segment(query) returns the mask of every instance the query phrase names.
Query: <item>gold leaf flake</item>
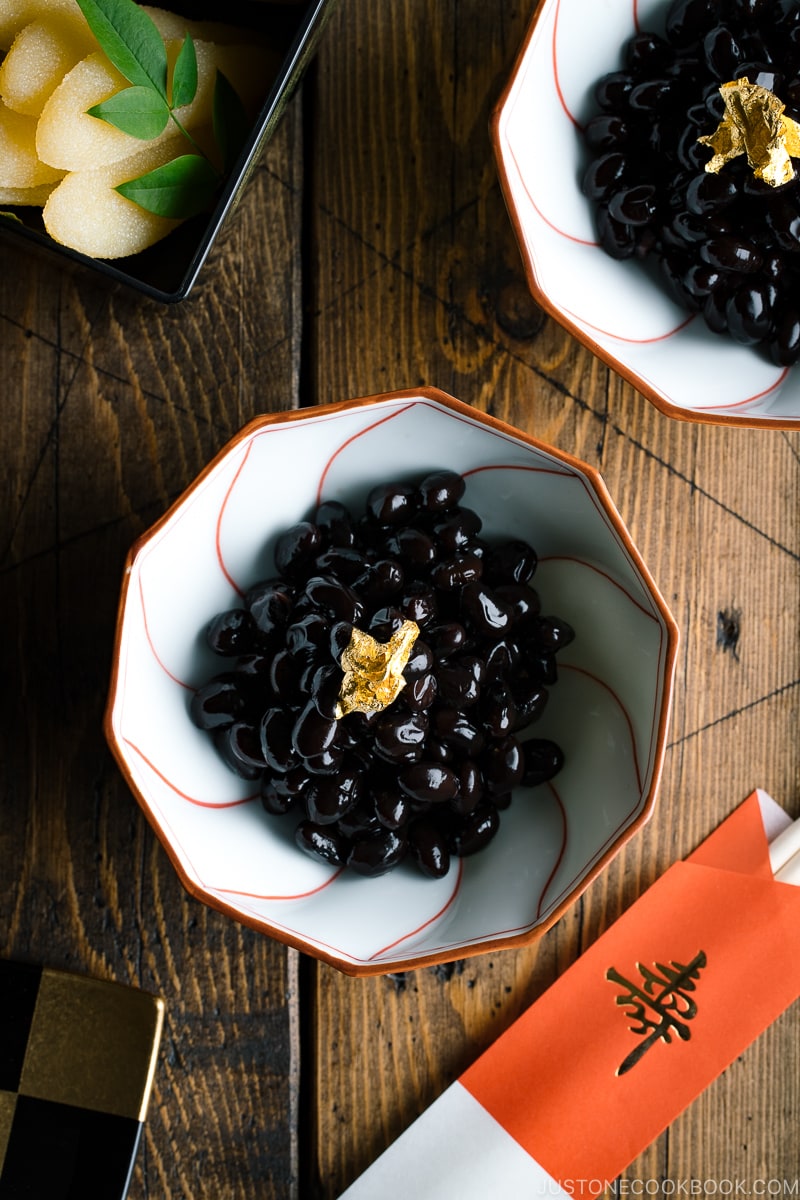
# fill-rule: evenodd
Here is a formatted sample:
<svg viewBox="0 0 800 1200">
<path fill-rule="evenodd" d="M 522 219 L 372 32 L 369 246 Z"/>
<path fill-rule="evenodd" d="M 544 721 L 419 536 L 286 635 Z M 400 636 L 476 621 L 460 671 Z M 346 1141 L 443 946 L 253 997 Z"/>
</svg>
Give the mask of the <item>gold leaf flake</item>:
<svg viewBox="0 0 800 1200">
<path fill-rule="evenodd" d="M 370 635 L 354 627 L 350 642 L 341 655 L 340 664 L 344 674 L 336 714 L 337 720 L 350 712 L 374 713 L 383 710 L 395 700 L 405 685 L 403 672 L 420 629 L 415 622 L 407 620 L 392 636 L 388 643 L 379 643 Z"/>
<path fill-rule="evenodd" d="M 790 155 L 800 156 L 800 125 L 784 115 L 785 106 L 773 92 L 745 79 L 724 83 L 719 90 L 725 104 L 725 115 L 713 134 L 698 138 L 699 142 L 710 147 L 715 155 L 704 167 L 707 172 L 718 173 L 725 164 L 744 153 L 756 177 L 775 187 L 790 181 L 795 174 Z"/>
</svg>

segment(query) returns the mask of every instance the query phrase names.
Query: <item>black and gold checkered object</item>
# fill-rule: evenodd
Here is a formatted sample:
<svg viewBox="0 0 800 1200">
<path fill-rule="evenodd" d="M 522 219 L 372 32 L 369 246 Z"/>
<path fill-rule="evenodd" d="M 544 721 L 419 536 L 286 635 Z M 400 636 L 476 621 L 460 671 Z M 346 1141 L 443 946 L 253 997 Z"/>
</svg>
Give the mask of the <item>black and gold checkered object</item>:
<svg viewBox="0 0 800 1200">
<path fill-rule="evenodd" d="M 151 1090 L 163 1020 L 163 1000 L 134 988 L 40 967 L 0 960 L 0 1200 L 123 1200 L 126 1194 Z"/>
</svg>

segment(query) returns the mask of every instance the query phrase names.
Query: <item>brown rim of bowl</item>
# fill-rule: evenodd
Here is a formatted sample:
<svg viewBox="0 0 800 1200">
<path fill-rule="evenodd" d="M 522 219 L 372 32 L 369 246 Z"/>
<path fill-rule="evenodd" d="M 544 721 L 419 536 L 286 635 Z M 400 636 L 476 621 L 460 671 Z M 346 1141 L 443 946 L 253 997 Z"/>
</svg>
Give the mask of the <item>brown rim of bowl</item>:
<svg viewBox="0 0 800 1200">
<path fill-rule="evenodd" d="M 513 198 L 501 145 L 500 129 L 504 110 L 536 28 L 546 8 L 558 0 L 540 0 L 501 95 L 493 107 L 490 119 L 490 135 L 494 150 L 495 162 L 507 211 L 514 231 L 527 283 L 535 301 L 555 320 L 599 359 L 634 387 L 636 391 L 667 416 L 680 421 L 730 427 L 766 428 L 778 431 L 797 430 L 800 426 L 800 416 L 793 418 L 748 417 L 731 414 L 706 413 L 678 407 L 663 397 L 616 357 L 601 347 L 582 329 L 559 310 L 539 284 L 532 261 L 523 248 L 525 243 L 522 225 Z"/>
<path fill-rule="evenodd" d="M 663 769 L 679 635 L 678 626 L 624 524 L 598 470 L 569 453 L 556 448 L 433 387 L 422 386 L 256 417 L 235 434 L 200 472 L 167 511 L 134 542 L 126 557 L 118 606 L 109 689 L 103 720 L 103 733 L 127 785 L 154 830 L 185 890 L 194 898 L 243 925 L 321 961 L 352 977 L 376 976 L 425 967 L 530 945 L 552 927 L 652 814 Z M 341 960 L 300 936 L 280 930 L 256 918 L 248 918 L 194 882 L 186 872 L 168 836 L 138 788 L 112 725 L 118 687 L 122 631 L 132 567 L 139 553 L 232 450 L 256 432 L 275 424 L 298 421 L 322 412 L 335 413 L 382 402 L 423 398 L 520 441 L 565 463 L 588 481 L 639 573 L 663 621 L 666 635 L 664 677 L 650 784 L 638 815 L 612 842 L 589 871 L 544 921 L 527 931 L 507 937 L 489 939 L 451 951 L 445 950 L 376 963 L 357 963 Z"/>
</svg>

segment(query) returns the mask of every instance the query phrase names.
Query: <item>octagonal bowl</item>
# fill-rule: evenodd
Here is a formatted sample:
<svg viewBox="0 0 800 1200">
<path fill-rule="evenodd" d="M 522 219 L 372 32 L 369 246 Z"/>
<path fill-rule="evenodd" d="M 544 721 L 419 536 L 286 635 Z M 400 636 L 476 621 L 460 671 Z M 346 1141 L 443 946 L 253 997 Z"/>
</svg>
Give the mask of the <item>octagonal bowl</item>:
<svg viewBox="0 0 800 1200">
<path fill-rule="evenodd" d="M 700 315 L 690 315 L 672 301 L 656 273 L 635 260 L 615 261 L 598 246 L 592 207 L 580 188 L 588 158 L 581 133 L 587 119 L 598 111 L 592 93 L 597 79 L 621 67 L 623 43 L 638 31 L 663 32 L 667 0 L 544 0 L 539 5 L 505 89 L 493 113 L 491 132 L 500 179 L 532 294 L 539 304 L 663 412 L 673 418 L 728 425 L 795 428 L 800 424 L 800 370 L 773 365 L 758 349 L 710 332 Z"/>
<path fill-rule="evenodd" d="M 160 521 L 133 546 L 125 568 L 105 732 L 128 785 L 152 824 L 189 893 L 216 909 L 355 976 L 385 973 L 526 944 L 550 927 L 653 811 L 664 751 L 678 635 L 676 625 L 595 470 L 434 389 L 424 388 L 257 418 L 226 446 Z M 273 550 L 277 534 L 304 518 L 321 499 L 340 501 L 358 513 L 372 485 L 396 479 L 412 481 L 440 468 L 459 472 L 467 483 L 463 503 L 481 515 L 485 541 L 523 539 L 535 547 L 539 561 L 533 579 L 544 613 L 557 613 L 573 626 L 576 637 L 559 655 L 559 678 L 534 729 L 563 747 L 565 765 L 551 781 L 515 793 L 489 846 L 468 857 L 454 857 L 445 876 L 427 879 L 408 860 L 371 879 L 303 853 L 294 842 L 295 818 L 267 814 L 260 801 L 259 784 L 238 778 L 221 760 L 210 738 L 190 720 L 190 697 L 220 666 L 204 638 L 211 617 L 240 604 L 248 586 L 275 573 Z"/>
</svg>

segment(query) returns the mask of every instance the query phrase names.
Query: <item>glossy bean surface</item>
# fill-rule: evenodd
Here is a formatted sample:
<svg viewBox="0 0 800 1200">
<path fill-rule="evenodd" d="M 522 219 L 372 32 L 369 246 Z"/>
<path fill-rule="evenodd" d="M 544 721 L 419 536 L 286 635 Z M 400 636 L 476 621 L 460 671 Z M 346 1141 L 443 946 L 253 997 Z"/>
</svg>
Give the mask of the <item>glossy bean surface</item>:
<svg viewBox="0 0 800 1200">
<path fill-rule="evenodd" d="M 360 517 L 338 501 L 324 501 L 275 539 L 275 574 L 249 587 L 242 606 L 216 615 L 207 626 L 206 641 L 224 662 L 224 670 L 197 688 L 190 700 L 190 716 L 211 737 L 228 768 L 252 783 L 266 814 L 294 824 L 297 847 L 338 870 L 344 866 L 363 876 L 379 876 L 407 860 L 426 877 L 440 878 L 450 870 L 453 855 L 473 854 L 491 841 L 517 787 L 531 786 L 557 768 L 556 756 L 537 743 L 525 762 L 525 732 L 543 711 L 549 694 L 542 681 L 555 677 L 555 653 L 572 640 L 573 631 L 560 617 L 541 614 L 538 594 L 531 584 L 538 563 L 535 549 L 523 540 L 483 541 L 481 515 L 464 503 L 467 490 L 463 477 L 445 469 L 431 472 L 417 484 L 393 480 L 372 488 Z M 384 644 L 409 619 L 418 629 L 395 701 L 379 711 L 341 713 L 342 657 L 357 628 Z M 645 39 L 630 52 L 638 62 L 659 50 Z"/>
</svg>

